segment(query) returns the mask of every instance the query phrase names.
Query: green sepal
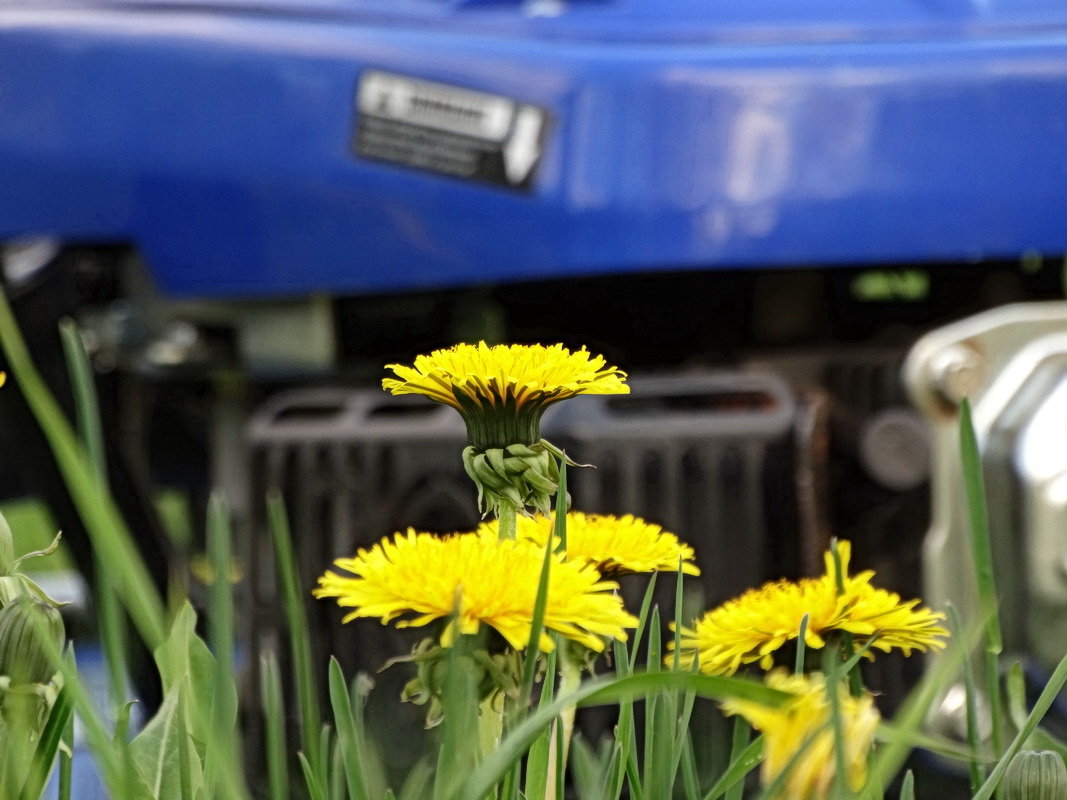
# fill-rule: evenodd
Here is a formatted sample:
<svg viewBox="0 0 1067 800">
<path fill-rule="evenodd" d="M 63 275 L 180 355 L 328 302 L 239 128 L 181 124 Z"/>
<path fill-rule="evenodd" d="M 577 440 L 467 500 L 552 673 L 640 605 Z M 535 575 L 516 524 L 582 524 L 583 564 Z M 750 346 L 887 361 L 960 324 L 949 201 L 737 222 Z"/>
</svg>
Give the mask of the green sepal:
<svg viewBox="0 0 1067 800">
<path fill-rule="evenodd" d="M 479 508 L 484 516 L 492 513 L 499 517 L 500 505 L 504 503 L 527 515 L 531 510 L 546 515 L 551 514 L 554 497 L 559 484 L 559 470 L 558 459 L 564 459 L 568 465 L 579 466 L 551 443 L 542 440 L 534 444 L 517 443 L 501 448 L 492 448 L 481 451 L 470 445 L 463 452 L 464 469 L 477 486 Z"/>
<path fill-rule="evenodd" d="M 60 649 L 64 636 L 64 626 L 58 610 L 47 603 L 25 598 L 7 604 L 0 611 L 0 673 L 10 677 L 12 686 L 47 683 L 56 671 L 51 659 L 51 651 Z M 46 636 L 54 641 L 50 648 L 41 638 Z"/>
<path fill-rule="evenodd" d="M 1014 756 L 1005 771 L 1002 786 L 1005 800 L 1062 800 L 1067 797 L 1067 768 L 1062 757 L 1058 753 L 1047 751 L 1021 751 Z"/>
</svg>

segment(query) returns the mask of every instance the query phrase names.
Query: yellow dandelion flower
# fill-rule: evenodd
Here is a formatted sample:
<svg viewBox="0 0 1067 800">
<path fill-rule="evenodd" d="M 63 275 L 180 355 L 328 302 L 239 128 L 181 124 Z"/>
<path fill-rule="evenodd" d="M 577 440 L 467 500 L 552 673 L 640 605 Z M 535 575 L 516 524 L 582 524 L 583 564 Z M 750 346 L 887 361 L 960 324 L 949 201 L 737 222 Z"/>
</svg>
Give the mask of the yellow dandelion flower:
<svg viewBox="0 0 1067 800">
<path fill-rule="evenodd" d="M 339 606 L 353 608 L 343 619 L 344 623 L 360 617 L 379 617 L 383 624 L 399 619 L 397 627 L 418 627 L 456 613 L 457 617 L 442 635 L 442 644 L 449 645 L 457 632 L 473 635 L 483 623 L 495 628 L 514 649 L 522 650 L 529 641 L 536 594 L 543 563 L 543 550 L 530 541 L 493 541 L 467 534 L 440 537 L 408 529 L 357 553 L 356 557 L 336 559 L 334 565 L 356 577 L 329 572 L 320 577 L 315 597 L 336 597 Z M 621 600 L 614 592 L 618 584 L 604 580 L 593 567 L 557 558 L 551 565 L 544 627 L 600 652 L 604 647 L 604 638 L 627 639 L 625 628 L 636 627 L 637 619 L 624 610 Z M 546 653 L 554 647 L 551 638 L 543 632 L 538 645 Z"/>
<path fill-rule="evenodd" d="M 567 516 L 567 558 L 594 564 L 602 574 L 611 575 L 660 571 L 677 571 L 681 560 L 681 569 L 684 574 L 699 575 L 701 570 L 693 563 L 694 553 L 692 547 L 681 542 L 676 535 L 633 515 L 619 517 L 570 511 Z M 553 523 L 550 517 L 539 515 L 519 519 L 517 525 L 518 539 L 528 539 L 543 548 L 551 534 Z M 491 539 L 497 538 L 498 522 L 493 520 L 482 524 L 478 531 Z"/>
<path fill-rule="evenodd" d="M 775 797 L 784 800 L 824 800 L 829 797 L 836 771 L 830 703 L 825 679 L 819 672 L 809 676 L 793 675 L 777 669 L 766 676 L 767 686 L 794 694 L 794 699 L 775 709 L 750 701 L 732 699 L 723 702 L 724 712 L 741 716 L 764 735 L 764 757 L 760 778 L 765 786 L 773 783 L 784 770 L 790 768 L 783 785 Z M 880 717 L 869 692 L 854 698 L 842 683 L 837 687 L 842 723 L 848 786 L 853 792 L 861 789 L 866 781 L 868 759 Z"/>
<path fill-rule="evenodd" d="M 681 637 L 682 663 L 691 667 L 695 658 L 698 662 L 700 670 L 708 675 L 733 674 L 741 665 L 759 661 L 762 668 L 769 669 L 773 664 L 773 653 L 789 642 L 798 638 L 802 619 L 806 613 L 809 617 L 804 641 L 808 648 L 819 649 L 825 645 L 824 635 L 839 628 L 845 617 L 845 604 L 833 591 L 827 592 L 825 580 L 810 578 L 795 582 L 781 580 L 753 589 L 707 613 L 691 628 L 683 628 Z"/>
<path fill-rule="evenodd" d="M 887 652 L 895 648 L 902 650 L 907 657 L 913 650 L 943 649 L 948 632 L 940 623 L 945 619 L 944 614 L 919 606 L 920 600 L 901 601 L 901 595 L 869 585 L 875 573 L 869 570 L 852 577 L 848 575 L 851 550 L 849 541 L 838 541 L 838 557 L 844 591 L 841 596 L 845 609 L 844 618 L 836 625 L 837 629 L 851 633 L 861 642 L 875 636 L 872 647 Z M 824 556 L 826 573 L 822 580 L 838 592 L 836 569 L 832 554 L 828 551 Z"/>
<path fill-rule="evenodd" d="M 898 594 L 871 586 L 865 581 L 850 579 L 846 599 L 848 607 L 846 618 L 838 627 L 842 630 L 853 633 L 857 640 L 863 641 L 875 635 L 872 647 L 887 652 L 895 648 L 903 651 L 906 656 L 910 656 L 912 650 L 943 649 L 948 632 L 941 624 L 945 616 L 926 607 L 919 607 L 919 599 L 902 601 Z"/>
<path fill-rule="evenodd" d="M 695 659 L 703 673 L 732 675 L 741 665 L 758 662 L 764 670 L 773 666 L 773 654 L 785 644 L 798 638 L 803 618 L 808 615 L 805 637 L 806 648 L 820 649 L 826 644 L 826 635 L 839 631 L 852 633 L 859 644 L 873 638 L 872 646 L 886 652 L 897 647 L 910 656 L 912 650 L 941 649 L 948 634 L 940 624 L 945 615 L 918 606 L 919 600 L 902 602 L 899 595 L 870 586 L 873 571 L 849 577 L 850 544 L 843 540 L 838 546 L 843 592 L 839 587 L 831 554 L 826 557 L 826 575 L 797 581 L 779 580 L 749 591 L 708 612 L 690 628 L 683 628 L 680 644 L 683 662 L 691 666 Z"/>
<path fill-rule="evenodd" d="M 540 409 L 549 404 L 581 394 L 622 394 L 630 392 L 625 384 L 626 374 L 615 367 L 607 365 L 603 357 L 593 355 L 584 349 L 572 352 L 562 345 L 488 345 L 482 341 L 478 345 L 460 344 L 417 357 L 412 367 L 398 364 L 386 365 L 398 377 L 383 379 L 383 388 L 395 394 L 420 394 L 454 407 L 465 415 L 479 409 L 498 410 L 510 405 L 517 410 Z M 528 445 L 537 441 L 536 437 L 525 440 Z M 502 444 L 510 444 L 521 439 L 513 439 Z"/>
<path fill-rule="evenodd" d="M 540 420 L 548 405 L 582 394 L 628 394 L 625 373 L 582 348 L 574 353 L 561 345 L 488 345 L 482 341 L 478 345 L 460 344 L 417 357 L 413 365 L 387 364 L 396 376 L 382 380 L 383 389 L 395 394 L 419 394 L 458 409 L 466 424 L 469 446 L 463 452 L 464 467 L 478 489 L 482 511 L 523 510 L 528 506 L 549 514 L 559 478 L 556 459 L 563 454 L 540 438 Z"/>
</svg>

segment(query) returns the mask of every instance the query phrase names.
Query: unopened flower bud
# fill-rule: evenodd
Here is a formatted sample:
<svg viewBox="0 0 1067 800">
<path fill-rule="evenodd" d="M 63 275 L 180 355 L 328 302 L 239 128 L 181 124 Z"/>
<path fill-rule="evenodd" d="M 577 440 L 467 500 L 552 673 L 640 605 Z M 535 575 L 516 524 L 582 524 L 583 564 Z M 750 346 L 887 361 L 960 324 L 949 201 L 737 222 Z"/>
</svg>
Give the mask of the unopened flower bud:
<svg viewBox="0 0 1067 800">
<path fill-rule="evenodd" d="M 542 440 L 532 445 L 518 444 L 484 450 L 469 446 L 463 451 L 463 462 L 466 472 L 478 488 L 479 505 L 483 513 L 499 514 L 500 504 L 507 504 L 519 511 L 531 508 L 543 515 L 551 514 L 553 501 L 558 487 L 560 474 L 557 459 L 564 458 L 570 466 L 579 466 L 547 441 Z"/>
<path fill-rule="evenodd" d="M 64 627 L 59 611 L 46 603 L 28 599 L 18 599 L 0 609 L 0 675 L 9 676 L 12 685 L 47 682 L 55 672 L 49 648 L 43 637 L 50 638 L 56 651 L 63 645 Z"/>
<path fill-rule="evenodd" d="M 1002 785 L 1005 800 L 1064 800 L 1067 796 L 1067 768 L 1061 755 L 1051 751 L 1021 751 L 1014 756 L 1004 774 Z"/>
</svg>

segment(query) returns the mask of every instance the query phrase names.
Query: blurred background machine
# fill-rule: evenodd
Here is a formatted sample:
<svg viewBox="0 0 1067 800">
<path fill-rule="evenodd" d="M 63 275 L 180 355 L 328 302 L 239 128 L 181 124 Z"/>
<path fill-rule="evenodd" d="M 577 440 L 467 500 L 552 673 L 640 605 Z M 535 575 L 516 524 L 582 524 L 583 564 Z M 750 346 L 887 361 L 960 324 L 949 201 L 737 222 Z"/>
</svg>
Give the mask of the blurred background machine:
<svg viewBox="0 0 1067 800">
<path fill-rule="evenodd" d="M 568 402 L 545 420 L 547 434 L 596 468 L 575 474 L 574 499 L 583 510 L 642 514 L 675 530 L 699 550 L 706 603 L 768 578 L 812 572 L 830 535 L 853 539 L 858 563 L 878 570 L 886 586 L 936 602 L 967 597 L 953 434 L 958 399 L 972 396 L 987 468 L 1012 649 L 1038 670 L 1048 667 L 1067 607 L 1063 348 L 1067 189 L 1067 8 L 1057 0 L 784 0 L 726 5 L 693 0 L 206 0 L 0 1 L 0 241 L 4 281 L 48 375 L 64 385 L 55 323 L 67 314 L 79 320 L 100 378 L 117 494 L 161 580 L 195 555 L 197 535 L 175 543 L 152 502 L 159 487 L 179 488 L 196 518 L 212 485 L 227 493 L 242 541 L 248 655 L 280 636 L 262 517 L 263 492 L 280 488 L 288 503 L 308 582 L 334 557 L 409 525 L 446 531 L 475 524 L 473 496 L 456 456 L 463 430 L 449 410 L 381 394 L 382 365 L 461 340 L 564 342 L 601 352 L 636 378 L 631 397 Z M 17 392 L 0 392 L 2 444 L 25 460 L 5 465 L 4 488 L 43 495 L 60 518 L 75 557 L 89 568 L 76 521 Z M 310 605 L 320 646 L 375 668 L 375 632 L 338 628 L 336 609 Z M 882 662 L 871 682 L 897 699 L 919 663 Z"/>
</svg>

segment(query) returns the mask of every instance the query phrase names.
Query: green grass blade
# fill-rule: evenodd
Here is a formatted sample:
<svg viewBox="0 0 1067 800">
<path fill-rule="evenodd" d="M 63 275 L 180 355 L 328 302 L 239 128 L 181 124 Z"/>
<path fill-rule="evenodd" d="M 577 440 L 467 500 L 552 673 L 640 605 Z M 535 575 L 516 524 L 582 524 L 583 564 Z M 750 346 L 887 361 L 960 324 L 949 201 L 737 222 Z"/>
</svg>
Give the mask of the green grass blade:
<svg viewBox="0 0 1067 800">
<path fill-rule="evenodd" d="M 661 623 L 658 606 L 652 608 L 649 625 L 649 643 L 645 667 L 647 673 L 656 673 L 662 671 L 661 650 L 661 636 L 660 627 Z M 651 747 L 654 736 L 654 723 L 657 709 L 661 697 L 657 694 L 651 694 L 646 698 L 645 737 L 645 765 L 649 763 L 652 757 Z"/>
<path fill-rule="evenodd" d="M 735 716 L 731 744 L 730 762 L 731 765 L 738 761 L 749 746 L 749 740 L 751 732 L 751 728 L 745 719 L 740 716 Z M 742 800 L 744 787 L 742 782 L 738 781 L 734 786 L 728 789 L 725 795 L 726 800 Z"/>
<path fill-rule="evenodd" d="M 654 593 L 659 573 L 652 573 L 643 598 L 638 617 L 638 625 L 635 631 L 632 643 L 629 645 L 630 657 L 628 664 L 628 669 L 631 674 L 635 670 L 641 642 L 646 631 Z"/>
<path fill-rule="evenodd" d="M 43 791 L 65 733 L 73 718 L 73 706 L 68 692 L 61 690 L 58 695 L 39 738 L 37 746 L 34 752 L 30 769 L 20 795 L 21 800 L 37 800 Z"/>
<path fill-rule="evenodd" d="M 349 796 L 346 783 L 347 779 L 344 763 L 345 756 L 342 744 L 339 739 L 334 742 L 331 754 L 331 763 L 329 777 L 329 786 L 328 795 L 331 800 L 347 800 Z"/>
<path fill-rule="evenodd" d="M 1001 706 L 998 660 L 1002 650 L 1002 639 L 999 617 L 992 548 L 986 504 L 982 464 L 972 420 L 970 404 L 966 398 L 961 403 L 959 411 L 959 437 L 964 486 L 970 524 L 970 537 L 980 611 L 985 620 L 984 690 L 989 704 L 991 723 L 991 740 L 994 753 L 1001 753 Z"/>
<path fill-rule="evenodd" d="M 618 722 L 616 726 L 616 749 L 612 757 L 612 764 L 609 773 L 609 783 L 606 795 L 606 800 L 620 800 L 627 777 L 628 766 L 631 761 L 636 762 L 636 750 L 634 716 L 632 699 L 620 699 L 619 703 Z M 627 677 L 630 673 L 627 643 L 615 640 L 613 644 L 614 661 L 620 677 Z"/>
<path fill-rule="evenodd" d="M 122 580 L 114 584 L 141 636 L 151 649 L 164 639 L 166 628 L 163 601 L 148 572 L 131 535 L 109 492 L 100 483 L 94 466 L 48 387 L 34 365 L 5 295 L 0 290 L 0 343 L 15 379 L 49 444 L 76 508 L 84 521 L 95 551 Z"/>
<path fill-rule="evenodd" d="M 325 786 L 323 786 L 304 753 L 300 752 L 297 756 L 304 775 L 309 798 L 309 800 L 328 800 Z"/>
<path fill-rule="evenodd" d="M 564 732 L 561 718 L 557 718 L 557 722 L 549 729 L 555 732 L 554 745 L 555 743 L 555 755 L 554 774 L 555 778 L 554 797 L 563 800 L 565 797 L 565 774 L 564 753 L 568 751 L 569 747 L 564 743 Z"/>
<path fill-rule="evenodd" d="M 531 631 L 524 659 L 521 690 L 518 706 L 518 714 L 525 714 L 531 696 L 537 661 L 540 651 L 540 639 L 543 629 L 545 610 L 547 603 L 551 565 L 553 558 L 553 537 L 558 536 L 562 541 L 566 541 L 567 479 L 567 465 L 565 459 L 559 459 L 559 479 L 555 502 L 555 511 L 553 527 L 553 536 L 548 537 L 544 559 L 540 575 L 531 623 Z"/>
<path fill-rule="evenodd" d="M 985 622 L 979 619 L 959 637 L 950 642 L 948 649 L 923 676 L 918 685 L 911 693 L 894 719 L 894 729 L 899 735 L 876 753 L 871 763 L 867 785 L 876 787 L 885 785 L 900 770 L 913 746 L 913 737 L 920 729 L 927 712 L 935 701 L 948 687 L 957 675 L 967 653 L 980 639 Z"/>
<path fill-rule="evenodd" d="M 759 736 L 746 746 L 742 751 L 732 758 L 726 770 L 704 796 L 703 800 L 717 800 L 725 795 L 735 787 L 740 787 L 743 793 L 743 781 L 746 775 L 759 765 L 763 758 L 763 737 Z"/>
<path fill-rule="evenodd" d="M 350 697 L 342 670 L 336 658 L 331 657 L 329 665 L 329 692 L 338 738 L 340 744 L 349 800 L 371 800 L 363 769 L 365 754 L 358 734 Z"/>
<path fill-rule="evenodd" d="M 320 719 L 315 681 L 313 675 L 310 640 L 303 596 L 301 592 L 288 519 L 281 493 L 273 490 L 267 496 L 268 524 L 271 535 L 286 619 L 289 631 L 289 641 L 297 692 L 302 750 L 306 753 L 309 765 L 320 765 L 320 744 L 317 737 Z"/>
<path fill-rule="evenodd" d="M 239 760 L 236 746 L 235 725 L 237 715 L 236 698 L 237 694 L 233 679 L 234 651 L 234 604 L 230 577 L 232 568 L 231 545 L 232 534 L 228 509 L 220 496 L 214 494 L 209 501 L 207 525 L 207 544 L 212 576 L 209 599 L 210 607 L 208 622 L 209 643 L 215 658 L 212 680 L 212 700 L 210 712 L 211 728 L 215 741 L 205 760 L 209 775 L 208 787 L 215 782 L 211 776 L 221 771 L 231 777 L 240 772 Z"/>
<path fill-rule="evenodd" d="M 686 800 L 701 800 L 698 770 L 696 764 L 695 756 L 691 738 L 687 734 L 684 739 L 681 766 L 684 792 Z"/>
<path fill-rule="evenodd" d="M 323 723 L 319 731 L 318 750 L 319 757 L 317 763 L 313 765 L 318 770 L 319 783 L 327 793 L 330 782 L 330 773 L 332 748 L 331 744 L 332 740 L 332 728 L 329 723 Z"/>
<path fill-rule="evenodd" d="M 684 574 L 682 570 L 682 557 L 679 555 L 676 577 L 673 635 L 673 642 L 674 648 L 673 653 L 672 668 L 677 672 L 681 667 L 681 631 L 683 624 L 682 620 L 684 596 Z"/>
<path fill-rule="evenodd" d="M 644 784 L 644 794 L 648 797 L 668 797 L 672 794 L 671 775 L 673 737 L 673 721 L 676 710 L 676 694 L 672 692 L 650 693 L 646 698 L 645 717 L 645 747 L 642 768 Z M 648 673 L 659 673 L 663 668 L 663 660 L 661 634 L 661 621 L 658 607 L 654 607 L 650 618 L 649 645 L 646 662 Z"/>
<path fill-rule="evenodd" d="M 286 738 L 285 712 L 283 708 L 281 680 L 276 656 L 272 653 L 261 658 L 261 700 L 264 708 L 266 748 L 269 800 L 288 800 L 289 796 L 288 752 Z"/>
<path fill-rule="evenodd" d="M 93 371 L 86 354 L 79 330 L 73 320 L 65 318 L 59 322 L 59 331 L 75 405 L 76 427 L 83 445 L 94 469 L 102 484 L 107 483 L 107 471 L 105 446 Z"/>
<path fill-rule="evenodd" d="M 59 329 L 75 406 L 77 432 L 101 486 L 108 486 L 105 446 L 93 371 L 86 354 L 79 330 L 72 320 L 65 318 L 60 322 Z M 98 558 L 96 564 L 94 603 L 97 607 L 100 638 L 107 666 L 110 699 L 113 710 L 121 705 L 125 694 L 127 669 L 126 658 L 127 649 L 125 623 L 115 585 L 115 576 L 106 561 Z"/>
<path fill-rule="evenodd" d="M 60 654 L 57 648 L 53 649 L 49 639 L 44 637 L 40 640 L 50 652 L 50 657 L 56 660 L 57 668 L 63 678 L 64 686 L 63 690 L 68 696 L 75 712 L 80 720 L 84 734 L 105 785 L 112 789 L 122 789 L 122 761 L 99 713 L 92 701 L 90 694 L 81 681 L 77 668 L 72 649 L 68 649 L 66 656 Z"/>
<path fill-rule="evenodd" d="M 442 695 L 443 714 L 442 737 L 436 772 L 433 797 L 437 800 L 456 796 L 456 789 L 474 768 L 478 757 L 478 702 L 473 670 L 468 650 L 470 637 L 457 634 L 446 656 L 446 670 Z M 461 797 L 476 800 L 489 792 L 504 775 L 506 769 L 495 775 L 491 783 L 481 791 L 473 793 L 461 793 Z"/>
<path fill-rule="evenodd" d="M 1048 681 L 1022 727 L 1006 750 L 981 788 L 974 796 L 973 800 L 988 800 L 997 789 L 1010 761 L 1033 733 L 1067 682 L 1067 655 L 1065 655 Z"/>
<path fill-rule="evenodd" d="M 685 752 L 685 745 L 689 740 L 689 725 L 695 704 L 696 696 L 693 691 L 687 691 L 681 695 L 682 699 L 681 706 L 675 724 L 674 742 L 672 748 L 671 785 L 676 781 L 681 762 Z"/>
<path fill-rule="evenodd" d="M 823 649 L 823 669 L 825 677 L 825 688 L 830 710 L 830 722 L 833 735 L 834 778 L 831 796 L 839 799 L 844 793 L 847 774 L 847 760 L 844 724 L 839 691 L 840 670 L 837 649 L 831 645 Z"/>
<path fill-rule="evenodd" d="M 578 800 L 603 800 L 606 764 L 602 763 L 596 750 L 580 735 L 576 735 L 571 744 L 570 762 Z"/>
<path fill-rule="evenodd" d="M 431 795 L 433 778 L 433 766 L 429 761 L 422 759 L 409 772 L 399 794 L 399 800 L 424 800 Z"/>
<path fill-rule="evenodd" d="M 115 725 L 112 739 L 116 749 L 120 753 L 123 769 L 124 790 L 122 796 L 131 798 L 135 797 L 139 787 L 138 773 L 130 746 L 130 721 L 132 709 L 137 701 L 129 701 L 123 705 L 118 714 Z"/>
<path fill-rule="evenodd" d="M 734 698 L 751 701 L 774 707 L 779 706 L 790 699 L 792 695 L 766 686 L 762 683 L 741 677 L 710 676 L 701 674 L 661 672 L 657 673 L 641 673 L 620 678 L 612 678 L 601 685 L 601 679 L 583 684 L 583 693 L 577 704 L 581 707 L 614 704 L 624 699 L 639 699 L 657 691 L 693 691 L 697 696 L 715 699 Z M 586 695 L 587 687 L 597 684 L 597 690 Z"/>
<path fill-rule="evenodd" d="M 62 737 L 63 748 L 60 750 L 59 761 L 58 800 L 71 800 L 72 787 L 73 757 L 73 715 L 71 715 Z"/>
<path fill-rule="evenodd" d="M 804 673 L 805 662 L 806 658 L 806 634 L 809 623 L 809 614 L 805 613 L 801 620 L 798 637 L 796 641 L 796 655 L 795 659 L 794 672 L 799 675 Z"/>
<path fill-rule="evenodd" d="M 900 800 L 915 800 L 915 788 L 914 775 L 912 771 L 908 770 L 906 773 L 902 783 L 900 794 Z"/>
<path fill-rule="evenodd" d="M 977 708 L 977 689 L 969 652 L 965 653 L 962 666 L 965 692 L 966 738 L 969 752 L 968 769 L 971 794 L 977 792 L 984 779 L 983 769 L 980 760 Z M 950 605 L 947 610 L 950 630 L 953 637 L 960 637 L 963 632 L 963 625 L 958 612 L 954 606 Z"/>
<path fill-rule="evenodd" d="M 653 674 L 641 674 L 619 678 L 605 677 L 589 680 L 572 693 L 558 697 L 550 704 L 534 712 L 510 732 L 496 751 L 488 756 L 469 777 L 458 792 L 448 795 L 456 800 L 483 797 L 522 755 L 534 740 L 569 703 L 581 706 L 615 704 L 624 699 L 648 696 L 651 692 L 673 690 L 693 690 L 697 695 L 719 699 L 730 697 L 751 700 L 771 706 L 779 706 L 792 696 L 747 679 L 665 672 Z"/>
<path fill-rule="evenodd" d="M 647 796 L 644 792 L 641 776 L 638 767 L 637 759 L 635 754 L 630 754 L 625 763 L 626 776 L 628 784 L 630 788 L 630 796 L 631 800 L 646 800 Z"/>
<path fill-rule="evenodd" d="M 967 763 L 971 757 L 970 751 L 965 745 L 961 745 L 956 739 L 925 732 L 912 732 L 906 735 L 898 731 L 894 724 L 883 720 L 876 732 L 876 741 L 883 743 L 890 743 L 905 738 L 912 747 L 923 749 L 948 759 L 956 760 L 963 764 Z M 981 764 L 984 760 L 979 758 Z"/>
<path fill-rule="evenodd" d="M 551 751 L 550 729 L 540 736 L 529 749 L 526 760 L 524 790 L 525 797 L 544 797 L 548 787 Z M 554 679 L 557 669 L 558 652 L 561 645 L 558 636 L 554 634 L 557 647 L 548 655 L 545 671 L 545 678 L 537 708 L 542 708 L 548 705 L 554 697 Z"/>
</svg>

